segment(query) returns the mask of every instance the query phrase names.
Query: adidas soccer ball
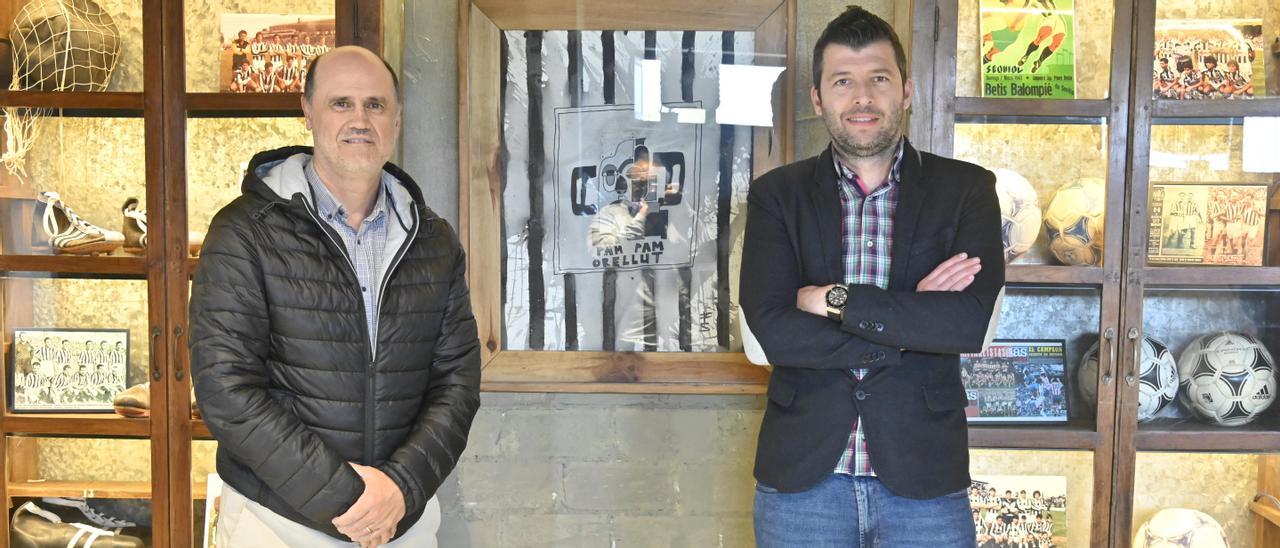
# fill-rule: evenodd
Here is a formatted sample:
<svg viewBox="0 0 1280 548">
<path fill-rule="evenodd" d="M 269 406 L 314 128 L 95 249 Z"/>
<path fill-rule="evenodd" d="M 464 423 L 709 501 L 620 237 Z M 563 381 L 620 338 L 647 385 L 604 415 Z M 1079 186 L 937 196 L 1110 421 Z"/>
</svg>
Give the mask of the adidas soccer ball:
<svg viewBox="0 0 1280 548">
<path fill-rule="evenodd" d="M 1177 365 L 1167 346 L 1152 337 L 1143 335 L 1139 382 L 1138 421 L 1143 422 L 1151 420 L 1170 403 L 1176 398 L 1179 388 Z M 1077 371 L 1077 381 L 1082 399 L 1092 406 L 1096 405 L 1096 389 L 1098 365 L 1098 346 L 1096 342 L 1085 354 Z"/>
<path fill-rule="evenodd" d="M 1021 175 L 1011 170 L 999 168 L 994 170 L 996 177 L 996 190 L 1000 204 L 1005 261 L 1009 263 L 1029 250 L 1038 238 L 1041 227 L 1041 212 L 1038 206 L 1038 195 L 1034 187 Z"/>
<path fill-rule="evenodd" d="M 1076 266 L 1099 264 L 1102 254 L 1105 201 L 1105 184 L 1101 178 L 1083 178 L 1064 185 L 1058 189 L 1044 214 L 1044 221 L 1049 237 L 1050 250 L 1063 264 Z"/>
<path fill-rule="evenodd" d="M 1272 357 L 1265 347 L 1257 339 L 1243 333 L 1224 332 L 1200 336 L 1183 352 L 1178 361 L 1178 371 L 1181 382 L 1183 404 L 1201 418 L 1225 426 L 1237 426 L 1249 423 L 1270 406 L 1274 400 L 1277 382 Z"/>
<path fill-rule="evenodd" d="M 1133 540 L 1133 548 L 1228 548 L 1229 544 L 1222 528 L 1212 517 L 1200 511 L 1178 508 L 1162 509 L 1140 527 Z"/>
</svg>

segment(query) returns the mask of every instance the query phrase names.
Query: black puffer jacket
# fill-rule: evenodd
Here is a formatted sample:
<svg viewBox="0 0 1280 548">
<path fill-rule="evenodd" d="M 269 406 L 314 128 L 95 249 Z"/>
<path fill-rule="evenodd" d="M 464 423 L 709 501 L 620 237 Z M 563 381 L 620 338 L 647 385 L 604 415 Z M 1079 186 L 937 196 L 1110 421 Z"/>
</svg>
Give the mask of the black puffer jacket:
<svg viewBox="0 0 1280 548">
<path fill-rule="evenodd" d="M 340 238 L 317 218 L 300 166 L 311 147 L 290 147 L 257 154 L 252 160 L 239 197 L 215 215 L 207 235 L 192 288 L 190 311 L 190 354 L 195 390 L 203 418 L 218 442 L 217 469 L 223 480 L 242 494 L 285 517 L 343 540 L 330 521 L 345 512 L 363 492 L 364 484 L 347 461 L 377 467 L 395 481 L 405 496 L 406 515 L 397 528 L 396 538 L 414 524 L 463 451 L 470 426 L 479 405 L 480 368 L 477 335 L 464 276 L 464 255 L 453 229 L 424 206 L 420 189 L 405 173 L 388 163 L 385 170 L 401 182 L 389 220 L 404 237 L 384 277 L 376 346 L 370 346 L 361 289 Z"/>
</svg>

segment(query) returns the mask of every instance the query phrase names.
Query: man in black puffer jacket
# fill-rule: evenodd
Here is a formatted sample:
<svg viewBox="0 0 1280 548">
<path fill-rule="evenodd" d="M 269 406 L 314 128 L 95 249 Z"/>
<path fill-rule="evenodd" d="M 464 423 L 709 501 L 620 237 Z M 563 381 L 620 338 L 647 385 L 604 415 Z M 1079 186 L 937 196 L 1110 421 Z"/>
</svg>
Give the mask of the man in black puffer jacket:
<svg viewBox="0 0 1280 548">
<path fill-rule="evenodd" d="M 192 288 L 190 352 L 195 390 L 203 418 L 218 442 L 217 469 L 224 482 L 218 546 L 349 546 L 352 540 L 362 545 L 433 546 L 440 515 L 435 493 L 462 453 L 479 401 L 480 366 L 477 335 L 464 276 L 466 259 L 451 227 L 425 207 L 421 190 L 407 174 L 388 162 L 400 128 L 399 87 L 391 68 L 366 49 L 346 46 L 313 61 L 302 105 L 316 147 L 289 147 L 256 154 L 245 176 L 241 194 L 212 220 Z"/>
</svg>

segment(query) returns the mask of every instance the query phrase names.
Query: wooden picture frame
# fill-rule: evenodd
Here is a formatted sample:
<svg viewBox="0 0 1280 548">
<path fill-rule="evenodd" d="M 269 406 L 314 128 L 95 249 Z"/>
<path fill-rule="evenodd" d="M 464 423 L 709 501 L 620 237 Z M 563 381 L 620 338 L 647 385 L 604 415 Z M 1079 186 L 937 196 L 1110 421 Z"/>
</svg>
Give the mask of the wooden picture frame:
<svg viewBox="0 0 1280 548">
<path fill-rule="evenodd" d="M 459 33 L 460 238 L 468 254 L 468 280 L 482 348 L 482 388 L 489 391 L 675 393 L 763 393 L 769 370 L 750 364 L 741 352 L 656 352 L 507 350 L 504 343 L 502 198 L 504 156 L 502 130 L 503 32 L 508 30 L 729 31 L 754 33 L 754 64 L 786 67 L 772 92 L 776 125 L 751 129 L 752 177 L 793 160 L 791 113 L 794 109 L 796 0 L 741 0 L 729 6 L 699 6 L 676 0 L 634 3 L 611 0 L 584 4 L 567 0 L 539 0 L 530 3 L 507 0 L 460 0 Z M 718 271 L 734 293 L 737 285 L 737 266 L 723 256 Z M 542 317 L 538 310 L 530 310 L 530 317 Z M 728 318 L 734 311 L 726 310 L 720 314 Z"/>
</svg>

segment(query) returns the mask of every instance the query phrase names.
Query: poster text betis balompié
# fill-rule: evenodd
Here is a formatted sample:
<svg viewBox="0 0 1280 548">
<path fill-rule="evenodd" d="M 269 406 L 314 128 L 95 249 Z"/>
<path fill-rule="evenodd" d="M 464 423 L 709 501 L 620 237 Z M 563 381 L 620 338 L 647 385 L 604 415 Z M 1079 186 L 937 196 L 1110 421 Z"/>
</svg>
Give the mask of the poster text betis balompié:
<svg viewBox="0 0 1280 548">
<path fill-rule="evenodd" d="M 983 97 L 1042 99 L 1075 99 L 1075 42 L 1073 0 L 980 0 L 980 16 L 982 80 L 981 91 Z"/>
</svg>

